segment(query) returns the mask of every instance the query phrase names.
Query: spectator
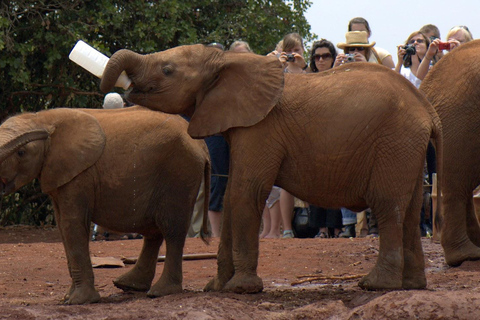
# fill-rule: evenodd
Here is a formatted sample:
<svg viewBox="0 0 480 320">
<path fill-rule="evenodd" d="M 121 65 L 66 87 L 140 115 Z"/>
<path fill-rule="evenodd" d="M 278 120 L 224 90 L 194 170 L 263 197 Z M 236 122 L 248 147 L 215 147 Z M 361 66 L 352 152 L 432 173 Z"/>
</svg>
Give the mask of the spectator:
<svg viewBox="0 0 480 320">
<path fill-rule="evenodd" d="M 473 40 L 473 37 L 468 27 L 464 26 L 456 26 L 452 28 L 451 28 L 448 33 L 447 35 L 447 39 L 449 42 L 453 40 L 458 41 L 458 43 L 456 46 L 466 43 Z"/>
<path fill-rule="evenodd" d="M 282 46 L 281 52 L 275 51 L 268 55 L 274 54 L 277 55 L 280 61 L 283 64 L 285 73 L 304 73 L 307 66 L 303 56 L 304 50 L 303 40 L 298 33 L 290 33 L 285 36 L 281 42 Z M 292 224 L 294 203 L 294 196 L 282 188 L 280 196 L 280 209 L 282 217 L 283 231 L 283 238 L 293 238 L 294 236 Z"/>
<path fill-rule="evenodd" d="M 310 71 L 314 73 L 317 72 L 321 72 L 332 68 L 334 64 L 337 54 L 336 50 L 334 46 L 330 41 L 324 39 L 321 40 L 313 43 L 310 58 Z"/>
<path fill-rule="evenodd" d="M 212 233 L 212 237 L 219 237 L 221 229 L 221 219 L 223 207 L 223 201 L 228 180 L 229 166 L 229 161 L 230 157 L 228 144 L 221 134 L 217 134 L 206 138 L 205 139 L 210 155 L 211 161 L 211 172 L 210 195 L 208 215 Z M 223 50 L 223 45 L 216 43 L 212 43 L 207 46 L 214 47 Z"/>
<path fill-rule="evenodd" d="M 367 56 L 367 62 L 373 62 L 381 64 L 391 69 L 395 69 L 395 65 L 393 61 L 392 55 L 386 50 L 378 47 L 374 48 L 372 45 L 371 51 L 371 55 Z M 348 31 L 364 31 L 368 33 L 368 40 L 372 33 L 371 29 L 367 20 L 361 17 L 357 17 L 350 20 L 348 26 Z"/>
<path fill-rule="evenodd" d="M 270 194 L 267 200 L 263 213 L 263 228 L 260 238 L 278 238 L 281 236 L 280 229 L 281 222 L 280 201 L 280 196 L 281 190 L 279 187 L 273 186 Z"/>
<path fill-rule="evenodd" d="M 338 209 L 327 209 L 311 205 L 310 204 L 310 209 L 314 215 L 319 216 L 320 228 L 318 234 L 314 237 L 321 238 L 338 237 L 343 226 L 342 223 L 342 212 Z M 320 39 L 322 40 L 313 43 L 310 56 L 310 68 L 311 72 L 320 72 L 328 70 L 332 68 L 337 55 L 335 47 L 331 42 L 325 39 Z"/>
<path fill-rule="evenodd" d="M 439 28 L 432 24 L 427 24 L 422 27 L 419 31 L 429 38 L 431 43 L 432 42 L 437 39 L 441 39 Z M 431 62 L 431 66 L 435 65 L 443 56 L 443 50 L 439 50 L 434 56 Z"/>
<path fill-rule="evenodd" d="M 397 47 L 398 61 L 395 70 L 401 74 L 418 88 L 429 70 L 430 62 L 437 51 L 440 39 L 435 39 L 431 44 L 429 38 L 419 31 L 411 33 L 404 44 Z"/>
<path fill-rule="evenodd" d="M 247 53 L 252 52 L 252 51 L 248 43 L 244 41 L 238 40 L 232 43 L 229 49 L 229 51 L 239 52 L 243 52 Z"/>
<path fill-rule="evenodd" d="M 337 44 L 337 47 L 344 50 L 344 53 L 340 53 L 338 54 L 334 64 L 335 67 L 349 62 L 368 62 L 377 63 L 376 60 L 370 61 L 370 58 L 372 54 L 372 48 L 375 44 L 375 42 L 371 43 L 368 42 L 368 36 L 367 32 L 363 31 L 350 31 L 346 33 L 346 42 Z"/>
</svg>

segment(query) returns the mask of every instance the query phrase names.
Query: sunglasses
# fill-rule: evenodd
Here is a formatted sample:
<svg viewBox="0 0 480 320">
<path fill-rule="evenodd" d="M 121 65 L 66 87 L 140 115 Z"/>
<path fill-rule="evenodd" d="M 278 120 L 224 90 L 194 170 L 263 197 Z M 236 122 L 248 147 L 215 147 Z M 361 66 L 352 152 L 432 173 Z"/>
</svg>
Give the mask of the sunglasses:
<svg viewBox="0 0 480 320">
<path fill-rule="evenodd" d="M 325 53 L 323 54 L 315 54 L 314 57 L 315 61 L 320 61 L 320 59 L 323 59 L 324 60 L 332 58 L 332 55 L 329 53 Z"/>
<path fill-rule="evenodd" d="M 418 44 L 422 44 L 426 42 L 425 41 L 424 39 L 412 39 L 407 43 L 410 44 L 414 44 L 416 41 Z"/>
<path fill-rule="evenodd" d="M 364 51 L 365 49 L 365 47 L 350 47 L 346 50 L 349 52 L 353 52 L 357 50 L 358 51 Z"/>
</svg>

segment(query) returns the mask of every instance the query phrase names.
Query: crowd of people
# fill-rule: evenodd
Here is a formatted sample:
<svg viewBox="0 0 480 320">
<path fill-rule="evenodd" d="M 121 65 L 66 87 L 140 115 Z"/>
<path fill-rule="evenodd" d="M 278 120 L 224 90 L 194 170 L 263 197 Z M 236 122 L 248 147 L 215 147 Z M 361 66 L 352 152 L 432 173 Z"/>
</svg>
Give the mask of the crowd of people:
<svg viewBox="0 0 480 320">
<path fill-rule="evenodd" d="M 376 45 L 375 41 L 370 41 L 371 31 L 368 21 L 360 16 L 349 20 L 345 41 L 335 45 L 327 39 L 322 39 L 313 43 L 306 62 L 304 53 L 305 49 L 303 40 L 298 33 L 287 34 L 268 55 L 277 57 L 282 64 L 285 73 L 311 73 L 322 72 L 351 62 L 366 62 L 380 64 L 394 70 L 402 75 L 418 88 L 432 66 L 442 58 L 444 54 L 473 39 L 472 34 L 466 26 L 457 26 L 450 29 L 444 42 L 441 39 L 439 29 L 431 24 L 423 26 L 420 30 L 412 32 L 405 41 L 397 46 L 397 63 L 395 64 L 391 53 Z M 318 232 L 315 237 L 322 238 L 351 237 L 361 236 L 378 237 L 378 226 L 374 214 L 368 209 L 362 212 L 354 212 L 346 208 L 322 208 L 304 203 L 300 200 L 295 198 L 287 191 L 274 186 L 267 200 L 263 215 L 263 227 L 260 238 L 292 238 L 298 236 L 303 237 L 295 230 L 294 221 L 294 208 L 297 202 L 306 207 L 313 215 L 318 216 L 315 220 L 318 227 Z M 426 169 L 426 182 L 431 183 L 432 174 L 435 170 L 434 147 L 429 146 Z M 422 220 L 420 228 L 423 236 L 431 234 L 431 212 L 424 212 L 430 208 L 422 208 Z"/>
</svg>

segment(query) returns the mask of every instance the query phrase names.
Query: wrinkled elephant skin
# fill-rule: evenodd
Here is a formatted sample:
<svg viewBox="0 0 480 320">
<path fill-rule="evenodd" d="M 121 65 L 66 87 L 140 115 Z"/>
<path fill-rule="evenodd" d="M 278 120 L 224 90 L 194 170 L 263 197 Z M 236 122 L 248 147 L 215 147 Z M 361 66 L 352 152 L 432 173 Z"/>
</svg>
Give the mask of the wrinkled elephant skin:
<svg viewBox="0 0 480 320">
<path fill-rule="evenodd" d="M 65 297 L 65 304 L 80 304 L 97 302 L 101 297 L 94 287 L 94 277 L 89 252 L 90 227 L 91 221 L 112 231 L 141 233 L 144 238 L 143 248 L 135 266 L 127 273 L 116 280 L 115 285 L 121 289 L 148 291 L 148 296 L 159 296 L 182 291 L 182 258 L 183 248 L 193 209 L 202 179 L 206 177 L 205 190 L 209 190 L 210 162 L 205 142 L 192 139 L 186 132 L 188 123 L 179 116 L 154 112 L 141 106 L 115 110 L 73 109 L 55 109 L 19 115 L 8 119 L 0 127 L 0 178 L 13 192 L 35 178 L 39 178 L 42 191 L 50 196 L 55 210 L 56 221 L 65 249 L 72 284 Z M 159 280 L 152 287 L 159 249 L 165 239 L 167 251 L 164 269 Z M 209 207 L 205 204 L 203 209 L 205 216 Z"/>
<path fill-rule="evenodd" d="M 441 238 L 441 243 L 445 253 L 446 262 L 452 266 L 459 266 L 463 261 L 480 259 L 480 228 L 475 213 L 473 201 L 473 191 L 480 183 L 480 46 L 480 40 L 474 40 L 458 47 L 445 56 L 429 71 L 420 88 L 426 95 L 436 110 L 441 120 L 444 134 L 444 184 L 442 200 L 443 209 L 436 219 L 440 222 Z"/>
<path fill-rule="evenodd" d="M 424 288 L 426 284 L 423 253 L 421 246 L 419 224 L 422 201 L 423 170 L 428 142 L 432 138 L 441 153 L 441 124 L 431 104 L 403 77 L 385 67 L 366 63 L 356 63 L 317 74 L 284 74 L 278 59 L 247 53 L 226 52 L 200 45 L 179 47 L 148 55 L 140 55 L 128 50 L 120 50 L 111 57 L 103 76 L 101 90 L 108 92 L 124 69 L 135 84 L 127 99 L 152 109 L 172 113 L 192 114 L 188 132 L 196 138 L 222 133 L 230 144 L 231 155 L 229 178 L 224 204 L 222 233 L 218 256 L 218 275 L 207 285 L 206 290 L 223 290 L 237 292 L 260 292 L 264 286 L 257 273 L 260 221 L 266 198 L 274 184 L 287 190 L 297 197 L 310 203 L 331 208 L 344 206 L 354 209 L 371 208 L 378 218 L 380 238 L 380 250 L 376 267 L 359 283 L 363 288 L 372 289 Z"/>
</svg>

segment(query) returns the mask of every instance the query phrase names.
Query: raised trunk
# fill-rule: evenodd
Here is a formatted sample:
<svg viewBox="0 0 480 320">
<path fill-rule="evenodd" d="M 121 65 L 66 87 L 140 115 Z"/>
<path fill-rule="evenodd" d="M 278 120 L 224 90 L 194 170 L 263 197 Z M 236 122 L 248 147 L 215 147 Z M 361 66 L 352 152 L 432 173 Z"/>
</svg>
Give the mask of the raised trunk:
<svg viewBox="0 0 480 320">
<path fill-rule="evenodd" d="M 45 129 L 39 129 L 41 130 L 36 130 L 23 133 L 9 140 L 0 142 L 0 163 L 2 162 L 9 156 L 19 148 L 24 145 L 32 141 L 46 139 L 48 138 L 49 134 Z"/>
<path fill-rule="evenodd" d="M 129 67 L 137 67 L 140 62 L 142 55 L 136 53 L 132 51 L 126 49 L 122 49 L 114 53 L 108 62 L 105 69 L 101 80 L 100 89 L 105 93 L 110 92 L 113 88 L 118 78 L 123 71 L 127 71 L 127 76 Z"/>
</svg>

